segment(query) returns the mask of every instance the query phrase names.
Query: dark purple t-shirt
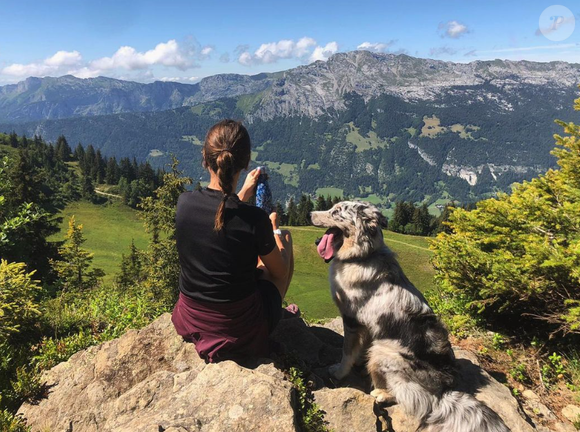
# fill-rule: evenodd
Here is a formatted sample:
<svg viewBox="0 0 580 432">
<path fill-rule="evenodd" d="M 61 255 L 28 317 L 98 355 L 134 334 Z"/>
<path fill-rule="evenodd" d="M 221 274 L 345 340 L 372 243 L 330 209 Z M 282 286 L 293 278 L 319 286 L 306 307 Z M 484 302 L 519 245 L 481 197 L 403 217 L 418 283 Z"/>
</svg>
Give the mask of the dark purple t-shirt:
<svg viewBox="0 0 580 432">
<path fill-rule="evenodd" d="M 217 209 L 223 198 L 223 192 L 207 188 L 199 191 L 185 192 L 179 197 L 176 216 L 176 237 L 181 269 L 179 284 L 180 292 L 193 299 L 209 302 L 232 302 L 244 299 L 255 292 L 257 275 L 256 268 L 258 256 L 268 255 L 273 249 L 275 244 L 272 226 L 268 216 L 262 209 L 242 202 L 235 196 L 230 197 L 226 204 L 224 228 L 219 232 L 214 231 L 214 220 Z"/>
</svg>

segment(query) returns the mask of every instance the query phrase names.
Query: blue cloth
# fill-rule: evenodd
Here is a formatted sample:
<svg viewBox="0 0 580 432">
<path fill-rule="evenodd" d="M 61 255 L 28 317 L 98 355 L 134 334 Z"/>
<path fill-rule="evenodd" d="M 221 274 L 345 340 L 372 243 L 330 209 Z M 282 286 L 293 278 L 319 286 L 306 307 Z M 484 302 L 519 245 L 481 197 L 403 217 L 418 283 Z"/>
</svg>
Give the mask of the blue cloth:
<svg viewBox="0 0 580 432">
<path fill-rule="evenodd" d="M 256 194 L 256 206 L 263 209 L 268 215 L 274 211 L 272 200 L 272 194 L 268 183 L 266 174 L 260 174 L 257 185 Z"/>
</svg>

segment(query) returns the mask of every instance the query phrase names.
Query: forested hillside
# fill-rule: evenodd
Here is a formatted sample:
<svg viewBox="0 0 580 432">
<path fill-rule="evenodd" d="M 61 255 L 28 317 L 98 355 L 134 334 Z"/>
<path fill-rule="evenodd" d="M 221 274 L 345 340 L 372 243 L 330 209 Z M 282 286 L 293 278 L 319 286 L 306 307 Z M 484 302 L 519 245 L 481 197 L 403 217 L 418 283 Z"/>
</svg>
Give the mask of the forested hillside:
<svg viewBox="0 0 580 432">
<path fill-rule="evenodd" d="M 250 130 L 254 147 L 254 164 L 269 166 L 276 199 L 286 201 L 289 196 L 335 188 L 338 194 L 366 198 L 384 207 L 391 207 L 396 200 L 403 200 L 433 204 L 454 200 L 465 203 L 490 196 L 501 190 L 506 191 L 513 182 L 531 178 L 555 165 L 550 150 L 551 137 L 558 130 L 551 119 L 572 120 L 571 102 L 577 96 L 578 66 L 564 63 L 545 64 L 526 62 L 476 62 L 465 65 L 401 56 L 353 52 L 335 55 L 326 62 L 318 62 L 276 75 L 259 75 L 240 83 L 231 76 L 218 76 L 201 81 L 205 102 L 189 99 L 194 106 L 156 112 L 138 112 L 109 115 L 97 115 L 20 123 L 3 121 L 0 130 L 29 135 L 37 134 L 52 142 L 62 133 L 74 144 L 92 145 L 106 155 L 149 160 L 154 167 L 162 167 L 175 154 L 194 180 L 208 180 L 201 166 L 201 145 L 207 130 L 214 122 L 225 117 L 243 119 Z"/>
</svg>

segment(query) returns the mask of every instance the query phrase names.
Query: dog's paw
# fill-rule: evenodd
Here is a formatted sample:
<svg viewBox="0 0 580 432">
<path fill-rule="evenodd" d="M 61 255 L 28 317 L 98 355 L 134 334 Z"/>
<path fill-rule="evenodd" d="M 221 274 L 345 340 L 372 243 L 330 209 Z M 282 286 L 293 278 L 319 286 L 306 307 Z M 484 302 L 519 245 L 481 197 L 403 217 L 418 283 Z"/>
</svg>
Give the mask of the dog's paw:
<svg viewBox="0 0 580 432">
<path fill-rule="evenodd" d="M 330 376 L 338 380 L 340 380 L 344 378 L 348 373 L 343 370 L 341 366 L 341 363 L 336 363 L 338 364 L 331 365 L 328 370 Z"/>
<path fill-rule="evenodd" d="M 384 389 L 375 389 L 371 391 L 370 395 L 375 398 L 376 402 L 379 403 L 390 403 L 394 401 L 394 399 L 388 391 Z"/>
</svg>

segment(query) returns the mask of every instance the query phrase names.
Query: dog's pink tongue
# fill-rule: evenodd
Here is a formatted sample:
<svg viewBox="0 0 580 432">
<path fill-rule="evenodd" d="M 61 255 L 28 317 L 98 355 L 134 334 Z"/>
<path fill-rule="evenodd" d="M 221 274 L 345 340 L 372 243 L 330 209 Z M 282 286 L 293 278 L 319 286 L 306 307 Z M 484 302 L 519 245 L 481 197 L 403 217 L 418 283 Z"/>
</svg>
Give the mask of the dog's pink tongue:
<svg viewBox="0 0 580 432">
<path fill-rule="evenodd" d="M 317 251 L 322 258 L 326 260 L 333 258 L 334 254 L 332 243 L 333 243 L 334 233 L 325 233 L 317 247 Z"/>
</svg>

